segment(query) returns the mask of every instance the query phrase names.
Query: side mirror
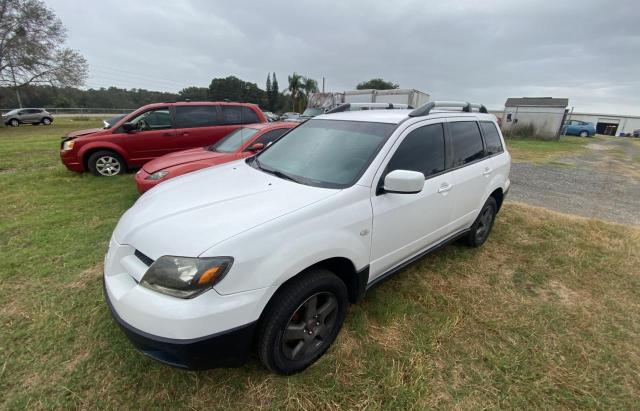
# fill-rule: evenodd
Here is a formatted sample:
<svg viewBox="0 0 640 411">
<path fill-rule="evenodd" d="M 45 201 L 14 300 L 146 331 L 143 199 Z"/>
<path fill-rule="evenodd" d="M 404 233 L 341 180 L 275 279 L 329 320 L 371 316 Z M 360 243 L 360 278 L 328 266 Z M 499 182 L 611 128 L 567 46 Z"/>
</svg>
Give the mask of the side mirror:
<svg viewBox="0 0 640 411">
<path fill-rule="evenodd" d="M 122 125 L 122 129 L 126 132 L 128 133 L 131 132 L 136 131 L 138 128 L 137 124 L 136 124 L 132 122 L 127 122 Z"/>
<path fill-rule="evenodd" d="M 385 176 L 383 190 L 388 193 L 409 194 L 415 194 L 421 192 L 425 182 L 425 178 L 423 173 L 414 171 L 404 170 L 394 170 Z"/>
<path fill-rule="evenodd" d="M 261 150 L 264 149 L 265 145 L 261 143 L 255 143 L 248 148 L 248 151 L 256 152 Z"/>
</svg>

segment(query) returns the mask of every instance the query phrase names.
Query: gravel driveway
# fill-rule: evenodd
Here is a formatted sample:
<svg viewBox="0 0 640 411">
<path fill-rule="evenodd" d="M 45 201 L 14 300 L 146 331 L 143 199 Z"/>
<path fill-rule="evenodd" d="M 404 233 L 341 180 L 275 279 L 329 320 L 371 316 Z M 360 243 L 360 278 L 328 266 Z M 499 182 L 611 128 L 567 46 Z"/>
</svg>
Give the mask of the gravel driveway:
<svg viewBox="0 0 640 411">
<path fill-rule="evenodd" d="M 627 138 L 618 138 L 605 141 L 595 141 L 587 145 L 587 150 L 580 154 L 559 159 L 556 164 L 513 163 L 511 171 L 512 186 L 508 197 L 509 201 L 516 201 L 547 208 L 562 212 L 613 221 L 618 223 L 640 225 L 640 148 Z"/>
</svg>

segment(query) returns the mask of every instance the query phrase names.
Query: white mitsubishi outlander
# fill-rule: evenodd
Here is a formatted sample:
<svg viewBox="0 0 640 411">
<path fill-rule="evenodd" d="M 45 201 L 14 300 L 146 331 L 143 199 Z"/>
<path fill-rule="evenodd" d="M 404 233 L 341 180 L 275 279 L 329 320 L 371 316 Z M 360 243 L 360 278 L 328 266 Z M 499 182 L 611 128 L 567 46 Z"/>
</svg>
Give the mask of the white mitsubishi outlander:
<svg viewBox="0 0 640 411">
<path fill-rule="evenodd" d="M 256 156 L 181 176 L 159 185 L 144 195 L 124 214 L 113 234 L 105 261 L 105 296 L 113 316 L 136 347 L 146 355 L 177 367 L 194 368 L 238 365 L 255 349 L 268 369 L 284 374 L 299 372 L 317 360 L 334 341 L 344 321 L 349 303 L 357 302 L 370 287 L 436 248 L 463 236 L 471 247 L 485 243 L 509 187 L 510 158 L 495 119 L 483 106 L 453 102 L 431 102 L 415 110 L 349 111 L 348 105 L 335 109 L 336 113 L 318 116 L 295 128 Z"/>
</svg>

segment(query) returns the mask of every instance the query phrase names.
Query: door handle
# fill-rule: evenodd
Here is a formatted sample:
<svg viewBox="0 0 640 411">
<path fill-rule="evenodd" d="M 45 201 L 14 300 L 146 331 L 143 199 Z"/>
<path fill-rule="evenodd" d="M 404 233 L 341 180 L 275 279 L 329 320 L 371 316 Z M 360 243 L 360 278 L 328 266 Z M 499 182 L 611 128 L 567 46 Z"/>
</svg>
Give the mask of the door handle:
<svg viewBox="0 0 640 411">
<path fill-rule="evenodd" d="M 442 194 L 447 192 L 451 190 L 453 186 L 451 184 L 447 183 L 443 183 L 438 190 L 439 191 L 437 192 Z"/>
<path fill-rule="evenodd" d="M 486 176 L 492 173 L 492 169 L 489 167 L 485 167 L 483 172 L 482 174 Z"/>
<path fill-rule="evenodd" d="M 174 134 L 169 132 L 166 132 L 161 135 L 167 137 L 174 136 Z"/>
</svg>

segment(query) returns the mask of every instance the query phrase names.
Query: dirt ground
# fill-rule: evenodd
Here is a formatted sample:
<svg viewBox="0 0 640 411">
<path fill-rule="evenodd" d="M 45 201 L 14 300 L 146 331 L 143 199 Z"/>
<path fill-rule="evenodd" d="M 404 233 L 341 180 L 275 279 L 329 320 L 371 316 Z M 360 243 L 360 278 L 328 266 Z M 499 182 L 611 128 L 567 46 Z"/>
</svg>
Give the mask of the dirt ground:
<svg viewBox="0 0 640 411">
<path fill-rule="evenodd" d="M 586 217 L 602 219 L 624 224 L 640 225 L 640 144 L 629 138 L 612 138 L 604 141 L 595 140 L 587 145 L 587 150 L 578 154 L 565 157 L 549 164 L 537 165 L 525 162 L 513 163 L 511 173 L 512 188 L 507 199 Z"/>
</svg>

